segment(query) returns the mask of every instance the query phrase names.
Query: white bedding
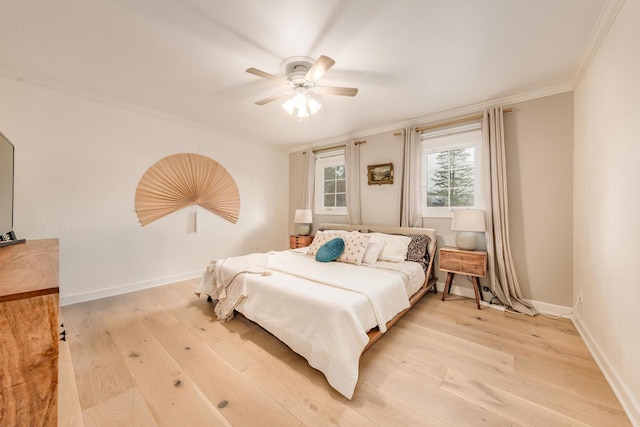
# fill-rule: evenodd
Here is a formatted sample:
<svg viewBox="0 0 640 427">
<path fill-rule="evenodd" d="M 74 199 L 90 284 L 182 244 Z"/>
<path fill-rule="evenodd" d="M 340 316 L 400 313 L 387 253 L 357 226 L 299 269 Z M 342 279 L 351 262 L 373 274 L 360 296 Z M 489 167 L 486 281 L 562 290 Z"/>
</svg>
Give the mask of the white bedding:
<svg viewBox="0 0 640 427">
<path fill-rule="evenodd" d="M 306 358 L 311 366 L 323 372 L 331 386 L 348 398 L 352 397 L 358 378 L 359 357 L 369 340 L 366 332 L 376 326 L 384 333 L 387 321 L 409 306 L 409 298 L 423 284 L 425 275 L 421 265 L 411 262 L 378 262 L 373 266 L 358 266 L 339 262 L 319 263 L 304 254 L 306 250 L 288 251 L 265 253 L 225 259 L 220 274 L 205 274 L 196 291 L 217 298 L 223 288 L 228 297 L 218 302 L 215 312 L 223 317 L 235 309 L 273 334 L 299 354 Z M 219 282 L 217 290 L 212 280 L 214 275 Z M 255 274 L 237 274 L 243 271 L 250 271 Z"/>
</svg>

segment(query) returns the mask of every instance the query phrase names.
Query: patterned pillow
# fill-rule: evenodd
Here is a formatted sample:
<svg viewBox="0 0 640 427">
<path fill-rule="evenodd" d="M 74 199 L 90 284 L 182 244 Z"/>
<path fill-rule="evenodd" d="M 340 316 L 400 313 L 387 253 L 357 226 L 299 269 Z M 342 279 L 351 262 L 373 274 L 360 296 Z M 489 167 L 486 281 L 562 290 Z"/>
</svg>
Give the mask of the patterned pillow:
<svg viewBox="0 0 640 427">
<path fill-rule="evenodd" d="M 361 265 L 370 237 L 356 231 L 340 236 L 345 241 L 345 248 L 343 253 L 338 257 L 337 261 L 342 262 L 349 263 L 357 265 Z"/>
<path fill-rule="evenodd" d="M 428 247 L 430 242 L 430 238 L 426 235 L 420 234 L 405 235 L 411 238 L 411 242 L 409 244 L 407 252 L 406 260 L 410 261 L 417 262 L 421 265 L 426 273 L 429 264 L 430 256 L 428 251 Z"/>
<path fill-rule="evenodd" d="M 306 255 L 314 256 L 320 247 L 326 243 L 330 240 L 337 237 L 341 237 L 349 232 L 341 230 L 326 230 L 324 231 L 317 231 Z"/>
</svg>

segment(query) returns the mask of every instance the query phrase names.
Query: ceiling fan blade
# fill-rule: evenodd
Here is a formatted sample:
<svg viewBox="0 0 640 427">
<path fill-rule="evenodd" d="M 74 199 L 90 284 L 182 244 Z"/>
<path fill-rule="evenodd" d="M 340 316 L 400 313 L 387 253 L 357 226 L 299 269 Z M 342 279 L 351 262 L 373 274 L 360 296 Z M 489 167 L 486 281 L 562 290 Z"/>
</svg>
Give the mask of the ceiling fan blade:
<svg viewBox="0 0 640 427">
<path fill-rule="evenodd" d="M 308 82 L 315 83 L 335 64 L 334 60 L 326 56 L 322 55 L 318 59 L 314 64 L 309 70 L 305 76 L 305 78 Z"/>
<path fill-rule="evenodd" d="M 320 94 L 325 94 L 345 96 L 349 96 L 353 97 L 358 93 L 358 89 L 356 88 L 341 87 L 327 86 L 320 86 L 316 88 Z"/>
<path fill-rule="evenodd" d="M 246 71 L 247 73 L 255 75 L 261 77 L 269 79 L 282 83 L 286 83 L 286 79 L 283 78 L 263 71 L 255 68 L 248 68 Z"/>
<path fill-rule="evenodd" d="M 277 94 L 255 102 L 256 105 L 264 105 L 268 103 L 272 102 L 290 95 L 287 91 L 283 93 Z"/>
</svg>

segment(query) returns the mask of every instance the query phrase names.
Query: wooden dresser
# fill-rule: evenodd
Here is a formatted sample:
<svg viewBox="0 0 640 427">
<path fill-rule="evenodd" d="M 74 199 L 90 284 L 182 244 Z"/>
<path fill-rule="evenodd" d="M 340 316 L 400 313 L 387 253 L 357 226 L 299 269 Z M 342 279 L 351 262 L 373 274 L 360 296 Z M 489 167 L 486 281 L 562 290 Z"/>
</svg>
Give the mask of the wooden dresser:
<svg viewBox="0 0 640 427">
<path fill-rule="evenodd" d="M 0 426 L 57 426 L 58 341 L 59 283 L 59 247 L 57 239 L 45 240 L 32 240 L 25 243 L 0 248 Z"/>
</svg>

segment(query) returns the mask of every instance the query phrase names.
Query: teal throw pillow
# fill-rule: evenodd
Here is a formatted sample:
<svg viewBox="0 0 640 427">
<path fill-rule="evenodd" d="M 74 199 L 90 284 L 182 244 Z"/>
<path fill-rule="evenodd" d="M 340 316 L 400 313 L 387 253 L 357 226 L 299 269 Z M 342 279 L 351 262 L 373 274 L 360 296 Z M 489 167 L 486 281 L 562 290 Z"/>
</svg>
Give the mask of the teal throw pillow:
<svg viewBox="0 0 640 427">
<path fill-rule="evenodd" d="M 316 261 L 323 262 L 328 262 L 335 261 L 343 252 L 345 248 L 345 241 L 341 238 L 334 238 L 321 246 L 316 253 Z"/>
</svg>

